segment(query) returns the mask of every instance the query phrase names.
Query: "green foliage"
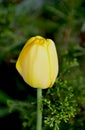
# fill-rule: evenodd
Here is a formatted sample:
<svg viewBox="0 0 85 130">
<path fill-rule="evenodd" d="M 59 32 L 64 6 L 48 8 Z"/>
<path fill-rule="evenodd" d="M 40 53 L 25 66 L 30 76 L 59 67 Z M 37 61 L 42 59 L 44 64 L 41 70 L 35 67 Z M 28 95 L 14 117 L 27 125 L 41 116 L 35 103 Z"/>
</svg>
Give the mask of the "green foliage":
<svg viewBox="0 0 85 130">
<path fill-rule="evenodd" d="M 7 100 L 11 98 L 5 93 L 6 92 L 0 91 L 0 118 L 4 117 L 9 114 L 9 110 L 6 104 Z M 4 103 L 5 106 L 3 106 Z"/>
<path fill-rule="evenodd" d="M 61 121 L 67 122 L 70 119 L 68 118 L 74 117 L 76 110 L 76 105 L 77 107 L 76 100 L 74 98 L 72 86 L 70 86 L 66 80 L 62 81 L 64 80 L 58 79 L 55 84 L 54 88 L 48 90 L 46 94 L 44 99 L 42 100 L 44 100 L 45 110 L 45 117 L 44 115 L 45 120 L 44 120 L 46 125 L 50 126 L 51 127 L 56 127 L 56 124 L 59 125 Z"/>
<path fill-rule="evenodd" d="M 20 120 L 21 118 L 23 122 L 22 123 L 23 128 L 30 128 L 30 130 L 35 130 L 36 125 L 35 127 L 36 123 L 36 106 L 34 102 L 30 102 L 24 101 L 25 102 L 21 101 L 18 101 L 8 100 L 7 103 L 9 107 L 9 111 L 11 112 L 16 111 L 18 111 L 20 115 Z M 33 124 L 35 125 L 32 125 Z"/>
</svg>

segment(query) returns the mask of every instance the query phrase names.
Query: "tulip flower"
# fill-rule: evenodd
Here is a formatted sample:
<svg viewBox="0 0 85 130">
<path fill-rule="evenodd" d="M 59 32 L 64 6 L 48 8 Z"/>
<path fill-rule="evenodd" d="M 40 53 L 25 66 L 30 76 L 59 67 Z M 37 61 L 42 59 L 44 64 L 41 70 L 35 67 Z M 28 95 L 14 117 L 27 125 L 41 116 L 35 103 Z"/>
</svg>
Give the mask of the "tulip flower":
<svg viewBox="0 0 85 130">
<path fill-rule="evenodd" d="M 52 87 L 58 74 L 58 60 L 57 53 L 56 49 L 55 44 L 51 39 L 46 39 L 40 36 L 36 36 L 31 38 L 30 38 L 25 45 L 22 50 L 16 63 L 16 67 L 18 71 L 23 78 L 26 83 L 35 88 L 39 88 L 44 89 Z"/>
<path fill-rule="evenodd" d="M 40 36 L 35 36 L 28 40 L 24 47 L 23 48 L 16 63 L 16 67 L 18 71 L 23 78 L 26 83 L 35 88 L 37 88 L 37 125 L 36 130 L 42 130 L 42 113 L 41 109 L 42 101 L 42 89 L 44 89 L 52 87 L 58 74 L 58 60 L 57 53 L 56 49 L 55 44 L 51 39 L 46 39 Z"/>
</svg>

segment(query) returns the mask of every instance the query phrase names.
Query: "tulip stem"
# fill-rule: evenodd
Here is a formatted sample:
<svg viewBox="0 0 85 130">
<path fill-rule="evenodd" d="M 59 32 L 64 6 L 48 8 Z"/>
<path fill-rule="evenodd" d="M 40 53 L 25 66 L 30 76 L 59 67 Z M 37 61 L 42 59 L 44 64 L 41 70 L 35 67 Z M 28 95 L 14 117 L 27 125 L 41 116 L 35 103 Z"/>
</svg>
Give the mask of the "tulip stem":
<svg viewBox="0 0 85 130">
<path fill-rule="evenodd" d="M 37 89 L 37 126 L 36 130 L 42 130 L 42 89 L 38 88 Z"/>
</svg>

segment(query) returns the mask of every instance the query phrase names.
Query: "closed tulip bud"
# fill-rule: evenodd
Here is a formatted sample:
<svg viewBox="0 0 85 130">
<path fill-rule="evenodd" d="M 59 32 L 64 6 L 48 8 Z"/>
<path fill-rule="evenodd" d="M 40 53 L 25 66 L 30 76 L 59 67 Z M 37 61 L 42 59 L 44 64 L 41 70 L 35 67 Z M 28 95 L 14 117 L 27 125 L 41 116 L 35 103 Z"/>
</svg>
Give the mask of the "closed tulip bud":
<svg viewBox="0 0 85 130">
<path fill-rule="evenodd" d="M 43 89 L 47 88 L 52 87 L 58 74 L 58 61 L 56 48 L 54 42 L 50 39 L 44 39 L 44 38 L 40 36 L 37 36 L 30 38 L 25 45 L 22 50 L 16 63 L 16 67 L 18 71 L 23 78 L 26 83 L 35 88 L 39 88 Z"/>
</svg>

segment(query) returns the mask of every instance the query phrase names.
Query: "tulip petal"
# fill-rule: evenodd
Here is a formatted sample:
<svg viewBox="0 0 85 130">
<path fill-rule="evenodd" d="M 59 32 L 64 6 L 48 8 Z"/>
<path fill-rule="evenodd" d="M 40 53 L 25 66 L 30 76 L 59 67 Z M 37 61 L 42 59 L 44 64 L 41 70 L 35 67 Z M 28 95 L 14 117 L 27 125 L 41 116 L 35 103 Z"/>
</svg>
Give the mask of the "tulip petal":
<svg viewBox="0 0 85 130">
<path fill-rule="evenodd" d="M 55 80 L 58 73 L 58 61 L 56 49 L 54 43 L 51 39 L 47 39 L 47 40 L 42 37 L 38 36 L 34 37 L 33 37 L 29 40 L 27 42 L 23 48 L 16 63 L 16 67 L 18 71 L 21 75 L 26 83 L 35 88 L 40 88 L 44 89 L 49 87 L 53 87 L 52 86 Z"/>
<path fill-rule="evenodd" d="M 47 88 L 48 88 L 50 84 L 50 67 L 49 69 L 50 65 L 49 67 L 49 61 L 46 49 L 46 47 L 42 46 L 38 46 L 38 50 L 36 55 L 35 53 L 36 57 L 36 59 L 34 63 L 33 72 L 32 70 L 33 75 L 32 73 L 33 81 L 33 85 L 31 86 L 37 86 L 39 88 L 44 88 L 42 89 Z"/>
<path fill-rule="evenodd" d="M 50 72 L 51 78 L 52 86 L 58 74 L 58 58 L 56 49 L 55 44 L 51 39 L 47 39 L 48 44 L 49 43 L 48 47 L 48 51 L 49 55 L 48 53 L 49 57 L 50 64 L 50 68 L 51 74 Z"/>
</svg>

